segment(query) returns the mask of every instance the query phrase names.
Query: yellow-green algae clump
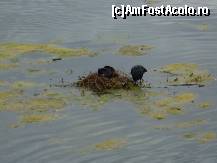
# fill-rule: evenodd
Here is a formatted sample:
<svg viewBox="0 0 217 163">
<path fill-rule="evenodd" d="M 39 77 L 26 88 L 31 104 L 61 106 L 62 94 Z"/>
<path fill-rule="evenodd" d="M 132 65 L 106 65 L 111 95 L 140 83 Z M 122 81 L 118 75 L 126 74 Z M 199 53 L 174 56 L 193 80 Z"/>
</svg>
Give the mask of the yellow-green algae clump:
<svg viewBox="0 0 217 163">
<path fill-rule="evenodd" d="M 0 63 L 0 70 L 8 70 L 14 68 L 15 68 L 19 65 L 16 64 L 10 63 Z"/>
<path fill-rule="evenodd" d="M 215 140 L 217 136 L 215 132 L 211 131 L 207 131 L 209 132 L 202 132 L 192 133 L 194 132 L 186 133 L 184 134 L 183 137 L 188 140 L 196 140 L 198 142 L 203 144 L 208 143 Z"/>
<path fill-rule="evenodd" d="M 207 120 L 201 119 L 192 119 L 194 120 L 187 121 L 181 122 L 183 121 L 179 122 L 176 122 L 172 124 L 164 125 L 162 125 L 154 126 L 155 129 L 161 129 L 159 130 L 170 129 L 174 129 L 179 128 L 183 129 L 190 128 L 198 126 L 204 125 L 208 123 Z"/>
<path fill-rule="evenodd" d="M 58 117 L 55 113 L 62 110 L 65 106 L 67 102 L 63 96 L 57 96 L 57 93 L 55 96 L 51 96 L 48 94 L 41 94 L 35 97 L 33 96 L 26 96 L 24 92 L 18 89 L 13 89 L 9 91 L 4 91 L 0 92 L 0 111 L 4 111 L 9 112 L 9 111 L 14 112 L 21 114 L 21 117 L 17 125 L 10 125 L 13 126 L 18 127 L 25 124 L 32 123 L 44 122 L 54 120 L 58 118 Z"/>
<path fill-rule="evenodd" d="M 128 45 L 124 46 L 119 49 L 118 53 L 122 55 L 133 56 L 140 56 L 145 54 L 150 50 L 154 48 L 153 46 L 149 45 Z"/>
<path fill-rule="evenodd" d="M 157 99 L 151 100 L 147 100 L 146 105 L 145 103 L 142 107 L 140 106 L 139 108 L 139 112 L 144 115 L 147 115 L 155 119 L 160 120 L 167 118 L 168 115 L 180 115 L 184 114 L 184 105 L 192 102 L 196 97 L 196 95 L 190 92 L 183 92 L 174 96 L 170 96 L 168 95 L 165 97 L 158 97 Z M 158 99 L 159 98 L 161 99 Z"/>
<path fill-rule="evenodd" d="M 34 81 L 16 81 L 12 83 L 11 84 L 11 88 L 14 89 L 24 89 L 33 88 L 45 86 L 45 84 L 33 82 Z"/>
<path fill-rule="evenodd" d="M 83 56 L 90 56 L 95 55 L 95 53 L 85 48 L 66 48 L 60 47 L 56 45 L 52 44 L 42 44 L 24 43 L 17 43 L 13 42 L 15 43 L 1 43 L 0 46 L 0 60 L 11 59 L 15 58 L 19 55 L 24 54 L 35 52 L 43 52 L 47 53 L 52 54 L 58 57 L 64 57 Z"/>
<path fill-rule="evenodd" d="M 157 101 L 156 100 L 156 105 L 162 107 L 166 107 L 170 106 L 172 107 L 174 105 L 179 105 L 184 104 L 190 102 L 191 102 L 196 98 L 196 94 L 195 94 L 191 92 L 183 92 L 181 93 L 180 93 L 177 95 L 169 97 L 164 98 Z"/>
<path fill-rule="evenodd" d="M 104 94 L 98 95 L 95 94 L 90 91 L 83 91 L 82 95 L 72 95 L 74 101 L 78 103 L 79 105 L 96 110 L 100 110 L 103 106 L 109 102 L 116 101 L 127 101 L 135 105 L 136 108 L 141 115 L 149 116 L 150 117 L 154 119 L 161 120 L 167 118 L 167 116 L 172 115 L 180 115 L 184 114 L 184 105 L 190 103 L 192 103 L 197 96 L 197 95 L 191 92 L 182 92 L 178 94 L 173 96 L 165 94 L 164 92 L 160 92 L 160 93 L 153 92 L 147 89 L 142 89 L 138 87 L 133 87 L 128 90 L 112 90 Z"/>
<path fill-rule="evenodd" d="M 171 75 L 168 80 L 169 84 L 172 85 L 176 86 L 181 85 L 203 85 L 210 81 L 214 79 L 210 73 L 207 72 L 209 71 L 204 70 L 200 70 L 198 65 L 197 64 L 185 63 L 176 63 L 174 64 L 169 64 L 164 66 L 159 70 L 162 72 L 171 74 Z"/>
<path fill-rule="evenodd" d="M 109 139 L 105 140 L 99 143 L 95 144 L 95 146 L 96 150 L 106 150 L 106 151 L 119 149 L 126 145 L 127 143 L 126 139 Z"/>
<path fill-rule="evenodd" d="M 57 115 L 49 114 L 27 114 L 22 116 L 21 115 L 20 122 L 26 124 L 35 123 L 46 122 L 54 120 L 55 120 L 59 117 Z"/>
<path fill-rule="evenodd" d="M 212 104 L 210 102 L 206 101 L 202 102 L 199 104 L 199 106 L 200 108 L 204 109 L 208 109 Z"/>
<path fill-rule="evenodd" d="M 109 138 L 111 139 L 107 139 L 102 141 L 95 144 L 90 145 L 83 148 L 79 150 L 81 154 L 85 154 L 98 151 L 109 152 L 107 151 L 119 150 L 125 147 L 128 143 L 128 142 L 126 138 Z"/>
</svg>

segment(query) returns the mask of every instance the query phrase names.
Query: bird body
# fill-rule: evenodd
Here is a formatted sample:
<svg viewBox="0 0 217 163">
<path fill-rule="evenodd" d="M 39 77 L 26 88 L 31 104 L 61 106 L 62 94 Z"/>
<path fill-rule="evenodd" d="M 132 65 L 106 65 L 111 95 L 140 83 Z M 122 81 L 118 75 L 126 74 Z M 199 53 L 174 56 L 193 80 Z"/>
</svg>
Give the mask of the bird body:
<svg viewBox="0 0 217 163">
<path fill-rule="evenodd" d="M 113 67 L 109 66 L 104 66 L 103 68 L 99 68 L 98 71 L 98 76 L 102 76 L 110 79 L 111 77 L 112 79 L 114 72 L 115 74 L 115 69 Z"/>
<path fill-rule="evenodd" d="M 138 82 L 137 81 L 142 79 L 144 73 L 147 72 L 147 68 L 146 70 L 142 65 L 135 65 L 137 66 L 133 66 L 131 70 L 131 74 L 134 82 Z"/>
</svg>

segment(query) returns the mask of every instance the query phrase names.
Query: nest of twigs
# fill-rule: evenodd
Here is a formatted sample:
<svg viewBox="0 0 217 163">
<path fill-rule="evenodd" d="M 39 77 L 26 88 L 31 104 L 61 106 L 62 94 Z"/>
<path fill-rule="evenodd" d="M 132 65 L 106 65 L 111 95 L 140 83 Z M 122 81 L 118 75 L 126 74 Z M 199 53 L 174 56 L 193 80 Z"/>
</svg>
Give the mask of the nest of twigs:
<svg viewBox="0 0 217 163">
<path fill-rule="evenodd" d="M 128 75 L 123 73 L 124 72 L 117 72 L 117 71 L 113 74 L 112 78 L 108 78 L 103 76 L 99 76 L 98 73 L 90 73 L 89 75 L 80 77 L 79 81 L 76 82 L 76 85 L 79 87 L 90 89 L 91 91 L 98 92 L 105 92 L 109 90 L 120 89 L 129 89 L 134 85 L 132 80 L 131 79 Z"/>
</svg>

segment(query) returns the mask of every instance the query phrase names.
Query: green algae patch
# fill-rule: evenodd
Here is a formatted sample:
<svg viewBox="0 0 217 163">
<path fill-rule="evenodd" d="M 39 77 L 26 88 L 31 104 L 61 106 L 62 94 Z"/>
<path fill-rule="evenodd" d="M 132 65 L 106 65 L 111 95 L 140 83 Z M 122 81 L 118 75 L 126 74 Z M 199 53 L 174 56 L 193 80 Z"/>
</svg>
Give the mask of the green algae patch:
<svg viewBox="0 0 217 163">
<path fill-rule="evenodd" d="M 90 153 L 97 152 L 107 152 L 116 150 L 120 150 L 127 146 L 128 142 L 128 140 L 124 138 L 109 138 L 111 139 L 107 139 L 102 141 L 95 144 L 90 145 L 83 148 L 79 150 L 79 153 L 83 155 Z"/>
<path fill-rule="evenodd" d="M 205 31 L 203 32 L 208 31 L 209 27 L 208 28 L 208 24 L 204 24 L 206 23 L 198 25 L 197 26 L 196 28 L 201 31 Z"/>
<path fill-rule="evenodd" d="M 147 52 L 154 48 L 153 46 L 149 45 L 128 45 L 121 47 L 118 52 L 119 54 L 129 56 L 140 56 L 146 54 L 147 54 Z"/>
<path fill-rule="evenodd" d="M 67 57 L 84 56 L 92 56 L 97 54 L 85 48 L 70 48 L 58 47 L 57 45 L 49 44 L 42 44 L 24 43 L 1 43 L 0 46 L 0 61 L 2 60 L 9 59 L 13 59 L 17 57 L 18 55 L 27 54 L 34 52 L 42 52 L 57 56 L 57 57 L 61 57 L 63 58 Z"/>
<path fill-rule="evenodd" d="M 33 88 L 45 86 L 45 84 L 32 82 L 33 81 L 17 81 L 11 84 L 11 86 L 12 89 L 24 89 Z"/>
<path fill-rule="evenodd" d="M 94 110 L 99 110 L 105 105 L 110 102 L 117 101 L 128 101 L 128 102 L 133 104 L 138 108 L 142 107 L 147 105 L 147 99 L 153 96 L 156 96 L 157 93 L 149 92 L 148 90 L 144 90 L 140 88 L 137 86 L 135 86 L 125 90 L 126 89 L 108 90 L 106 93 L 102 94 L 97 94 L 91 91 L 86 90 L 82 90 L 80 95 L 78 94 L 74 94 L 74 92 L 71 96 L 73 101 L 74 101 L 78 104 L 84 107 L 90 108 Z"/>
<path fill-rule="evenodd" d="M 124 147 L 127 143 L 127 140 L 125 139 L 109 139 L 105 140 L 101 142 L 94 145 L 96 150 L 103 151 L 108 151 L 120 149 Z"/>
<path fill-rule="evenodd" d="M 149 6 L 154 5 L 157 3 L 157 0 L 148 0 L 146 1 L 147 5 L 151 5 Z"/>
<path fill-rule="evenodd" d="M 18 113 L 21 117 L 17 124 L 13 124 L 9 127 L 14 128 L 16 128 L 24 125 L 25 124 L 33 123 L 44 122 L 55 120 L 59 117 L 58 116 L 57 112 L 62 111 L 66 105 L 66 101 L 64 97 L 60 95 L 55 95 L 49 96 L 47 91 L 47 94 L 41 94 L 34 96 L 32 96 L 26 95 L 24 91 L 19 91 L 19 89 L 12 89 L 14 90 L 0 92 L 0 111 L 9 112 L 13 112 Z"/>
<path fill-rule="evenodd" d="M 164 111 L 153 111 L 147 114 L 149 115 L 149 116 L 154 119 L 158 120 L 162 120 L 167 118 L 168 114 Z"/>
<path fill-rule="evenodd" d="M 90 108 L 94 110 L 99 110 L 103 108 L 103 106 L 110 102 L 117 101 L 126 101 L 134 105 L 136 109 L 136 110 L 140 115 L 145 116 L 158 120 L 162 120 L 167 118 L 168 116 L 173 115 L 175 116 L 182 115 L 185 113 L 184 105 L 187 104 L 192 103 L 193 100 L 197 97 L 194 93 L 188 92 L 183 92 L 176 95 L 175 96 L 167 95 L 166 96 L 164 92 L 159 93 L 155 93 L 146 89 L 142 89 L 138 87 L 132 87 L 131 89 L 127 90 L 111 90 L 104 94 L 97 95 L 90 91 L 87 91 L 83 90 L 81 94 L 82 95 L 72 95 L 72 97 L 73 101 L 74 101 L 81 106 L 86 108 Z"/>
<path fill-rule="evenodd" d="M 211 142 L 215 140 L 216 140 L 217 136 L 217 134 L 216 133 L 212 131 L 207 131 L 209 132 L 200 132 L 192 133 L 194 132 L 186 133 L 184 134 L 183 137 L 188 140 L 198 141 L 196 142 L 203 144 Z"/>
<path fill-rule="evenodd" d="M 85 93 L 81 96 L 77 95 L 73 95 L 73 100 L 81 106 L 86 108 L 90 108 L 94 110 L 99 110 L 107 103 L 112 100 L 112 96 L 108 94 L 100 95 L 101 96 L 96 95 L 89 91 L 85 91 Z"/>
<path fill-rule="evenodd" d="M 57 119 L 58 117 L 57 115 L 49 114 L 29 114 L 21 116 L 20 123 L 23 124 L 38 123 L 52 121 Z"/>
<path fill-rule="evenodd" d="M 183 134 L 183 137 L 188 140 L 194 140 L 195 139 L 197 135 L 195 133 L 191 132 Z"/>
<path fill-rule="evenodd" d="M 15 92 L 9 91 L 3 91 L 5 92 L 0 92 L 0 100 L 5 100 L 10 97 L 13 97 L 15 95 L 13 93 Z"/>
<path fill-rule="evenodd" d="M 184 113 L 183 109 L 180 107 L 170 107 L 166 109 L 166 112 L 173 115 L 179 115 Z"/>
<path fill-rule="evenodd" d="M 167 83 L 168 81 L 169 85 L 177 86 L 181 85 L 185 86 L 186 85 L 197 85 L 201 86 L 204 85 L 210 81 L 214 80 L 214 78 L 208 71 L 199 69 L 199 67 L 197 64 L 185 63 L 176 63 L 174 64 L 169 64 L 165 66 L 164 66 L 159 70 L 162 72 L 171 74 L 170 78 L 169 76 Z"/>
<path fill-rule="evenodd" d="M 17 67 L 18 65 L 17 64 L 9 63 L 0 63 L 0 70 L 9 70 Z"/>
<path fill-rule="evenodd" d="M 162 125 L 154 126 L 155 129 L 163 130 L 167 129 L 165 130 L 172 129 L 177 129 L 177 128 L 181 129 L 185 129 L 194 127 L 204 125 L 208 123 L 207 120 L 201 119 L 193 119 L 193 120 L 182 122 L 177 122 L 172 124 Z"/>
<path fill-rule="evenodd" d="M 16 97 L 17 96 L 21 94 L 20 92 L 12 90 L 8 91 L 4 91 L 0 92 L 0 102 L 8 100 L 10 98 Z"/>
<path fill-rule="evenodd" d="M 14 99 L 15 99 L 21 96 L 23 93 L 18 91 L 12 90 L 8 91 L 6 91 L 0 92 L 0 111 L 8 111 L 12 108 L 10 106 L 14 105 Z M 17 107 L 16 104 L 15 107 Z"/>
<path fill-rule="evenodd" d="M 174 97 L 174 101 L 178 103 L 185 103 L 192 102 L 196 97 L 196 95 L 194 93 L 190 92 L 185 92 L 181 93 L 177 95 Z"/>
<path fill-rule="evenodd" d="M 43 46 L 42 47 L 42 51 L 52 54 L 56 55 L 56 56 L 64 58 L 66 57 L 81 56 L 93 56 L 97 54 L 85 48 L 76 48 L 78 49 L 74 48 L 75 49 L 69 48 L 65 48 L 57 47 L 54 45 L 45 45 Z"/>
<path fill-rule="evenodd" d="M 26 112 L 47 112 L 54 111 L 52 112 L 58 111 L 63 109 L 66 103 L 65 102 L 63 99 L 51 98 L 33 98 L 29 98 L 22 100 L 18 99 L 11 97 L 13 98 L 8 98 L 7 100 L 0 102 L 0 110 L 4 111 L 21 112 L 25 113 Z"/>
<path fill-rule="evenodd" d="M 160 107 L 169 107 L 167 106 L 171 107 L 179 105 L 181 105 L 194 101 L 197 96 L 197 95 L 191 92 L 183 92 L 181 93 L 177 94 L 179 95 L 164 98 L 159 100 L 155 102 L 156 105 Z"/>
<path fill-rule="evenodd" d="M 169 64 L 164 66 L 159 70 L 166 73 L 177 74 L 177 75 L 180 74 L 191 72 L 197 69 L 198 69 L 198 65 L 197 64 L 185 63 L 176 63 L 172 64 Z"/>
<path fill-rule="evenodd" d="M 204 125 L 208 123 L 206 120 L 202 119 L 197 119 L 193 120 L 184 122 L 181 122 L 175 123 L 174 127 L 177 128 L 190 128 L 195 126 Z"/>
<path fill-rule="evenodd" d="M 51 98 L 34 98 L 32 99 L 31 99 L 27 101 L 26 100 L 26 105 L 27 109 L 43 112 L 45 112 L 49 110 L 53 110 L 54 111 L 58 110 L 63 109 L 65 105 L 65 101 L 63 99 Z"/>
<path fill-rule="evenodd" d="M 208 132 L 200 133 L 198 140 L 200 143 L 207 143 L 215 140 L 217 136 L 215 132 L 209 131 L 211 132 Z"/>
<path fill-rule="evenodd" d="M 207 109 L 211 107 L 209 106 L 213 106 L 211 105 L 213 104 L 207 101 L 203 101 L 205 102 L 201 102 L 199 105 L 199 107 L 203 109 Z"/>
</svg>

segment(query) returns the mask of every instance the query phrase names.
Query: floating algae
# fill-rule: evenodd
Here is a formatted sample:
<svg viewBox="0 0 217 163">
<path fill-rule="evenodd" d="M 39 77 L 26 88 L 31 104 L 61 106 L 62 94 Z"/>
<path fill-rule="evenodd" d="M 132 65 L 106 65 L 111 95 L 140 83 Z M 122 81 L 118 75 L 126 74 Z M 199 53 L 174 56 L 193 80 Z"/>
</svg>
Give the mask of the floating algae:
<svg viewBox="0 0 217 163">
<path fill-rule="evenodd" d="M 11 90 L 9 91 L 4 91 L 0 92 L 0 111 L 10 111 L 11 108 L 12 110 L 11 106 L 20 107 L 19 103 L 16 104 L 18 105 L 14 105 L 16 102 L 13 101 L 24 94 L 22 93 L 24 92 L 15 90 Z"/>
<path fill-rule="evenodd" d="M 94 92 L 90 90 L 82 90 L 82 95 L 78 95 L 74 94 L 71 96 L 73 97 L 72 100 L 83 106 L 88 107 L 92 109 L 97 110 L 101 109 L 103 106 L 109 102 L 116 101 L 128 101 L 137 106 L 135 107 L 145 106 L 143 105 L 147 104 L 146 99 L 147 99 L 152 96 L 156 96 L 158 94 L 148 91 L 149 90 L 144 90 L 139 87 L 135 85 L 133 85 L 129 88 L 117 89 L 106 90 L 106 92 L 103 92 L 99 94 Z"/>
<path fill-rule="evenodd" d="M 108 139 L 106 140 L 105 140 L 101 142 L 94 145 L 96 150 L 105 151 L 116 150 L 122 148 L 127 144 L 127 140 L 125 139 Z"/>
<path fill-rule="evenodd" d="M 166 118 L 170 115 L 181 115 L 185 112 L 183 107 L 184 105 L 192 102 L 196 97 L 196 95 L 190 92 L 184 92 L 180 93 L 175 96 L 171 96 L 167 95 L 165 98 L 165 93 L 155 93 L 151 92 L 148 90 L 140 88 L 136 86 L 126 90 L 124 89 L 110 90 L 103 94 L 97 95 L 90 91 L 84 91 L 82 95 L 81 96 L 77 95 L 73 95 L 74 101 L 81 105 L 82 106 L 94 109 L 94 110 L 98 110 L 102 108 L 103 106 L 109 102 L 114 101 L 127 101 L 135 105 L 136 108 L 138 112 L 142 115 L 144 115 L 150 117 L 154 119 L 161 120 Z"/>
<path fill-rule="evenodd" d="M 192 132 L 188 133 L 186 133 L 182 136 L 185 138 L 189 140 L 194 140 L 196 136 L 196 134 Z"/>
<path fill-rule="evenodd" d="M 51 98 L 39 98 L 41 97 L 33 98 L 21 99 L 11 96 L 11 97 L 4 100 L 0 100 L 0 110 L 4 111 L 23 112 L 29 112 L 31 111 L 42 112 L 57 111 L 63 109 L 65 105 L 65 101 L 63 99 Z M 21 96 L 20 98 L 22 98 Z"/>
<path fill-rule="evenodd" d="M 17 67 L 18 65 L 17 64 L 9 63 L 0 63 L 0 70 L 9 70 Z"/>
<path fill-rule="evenodd" d="M 13 59 L 17 57 L 19 55 L 26 54 L 34 52 L 42 52 L 54 55 L 58 57 L 62 57 L 62 58 L 66 57 L 83 56 L 91 56 L 95 55 L 95 53 L 87 49 L 83 48 L 67 48 L 59 47 L 55 45 L 51 44 L 42 44 L 24 43 L 1 43 L 0 46 L 0 60 Z"/>
<path fill-rule="evenodd" d="M 154 126 L 155 129 L 162 129 L 160 130 L 165 129 L 176 129 L 178 128 L 183 129 L 190 128 L 198 126 L 204 125 L 208 123 L 206 120 L 202 119 L 196 119 L 192 120 L 183 122 L 177 122 L 173 124 L 163 125 Z"/>
<path fill-rule="evenodd" d="M 200 108 L 204 109 L 208 109 L 212 104 L 210 102 L 206 101 L 205 102 L 201 102 L 199 105 Z"/>
<path fill-rule="evenodd" d="M 178 75 L 180 74 L 191 73 L 191 72 L 196 70 L 198 69 L 198 65 L 197 64 L 185 63 L 173 63 L 175 64 L 170 64 L 166 65 L 159 70 L 166 73 L 176 74 Z"/>
<path fill-rule="evenodd" d="M 192 102 L 196 97 L 196 95 L 190 92 L 183 92 L 173 96 L 169 95 L 166 96 L 165 94 L 154 97 L 151 96 L 146 100 L 143 99 L 143 102 L 138 106 L 138 110 L 140 113 L 140 114 L 148 116 L 154 119 L 161 120 L 165 119 L 166 118 L 170 115 L 183 115 L 184 113 L 184 105 Z"/>
<path fill-rule="evenodd" d="M 85 92 L 82 96 L 74 95 L 72 96 L 74 101 L 83 107 L 92 108 L 90 109 L 96 110 L 100 110 L 104 105 L 110 101 L 112 101 L 113 97 L 109 94 L 103 94 L 99 96 L 94 94 L 93 93 L 89 91 L 85 91 Z"/>
<path fill-rule="evenodd" d="M 156 105 L 160 107 L 171 107 L 175 106 L 180 105 L 191 102 L 196 98 L 196 95 L 194 93 L 188 92 L 183 92 L 181 93 L 180 93 L 177 95 L 169 97 L 164 98 L 159 100 L 155 102 Z"/>
<path fill-rule="evenodd" d="M 166 112 L 173 115 L 178 115 L 183 114 L 183 109 L 180 107 L 170 107 L 166 109 Z"/>
<path fill-rule="evenodd" d="M 9 112 L 14 112 L 19 113 L 20 116 L 21 114 L 21 119 L 19 120 L 17 124 L 11 125 L 12 128 L 20 127 L 24 124 L 32 123 L 43 122 L 54 120 L 58 118 L 57 111 L 62 111 L 66 104 L 67 103 L 65 98 L 61 95 L 57 95 L 58 91 L 55 95 L 44 94 L 40 94 L 36 96 L 30 96 L 25 95 L 25 92 L 21 91 L 18 89 L 12 89 L 14 90 L 0 92 L 0 111 Z"/>
<path fill-rule="evenodd" d="M 32 99 L 31 99 L 27 101 L 26 101 L 25 105 L 27 109 L 36 111 L 45 112 L 50 111 L 48 110 L 54 111 L 58 110 L 63 109 L 65 105 L 65 101 L 63 99 L 53 98 L 34 98 Z"/>
<path fill-rule="evenodd" d="M 145 54 L 150 50 L 154 48 L 153 46 L 147 45 L 128 45 L 121 47 L 118 52 L 118 53 L 122 55 L 133 56 L 140 56 Z"/>
<path fill-rule="evenodd" d="M 215 132 L 209 131 L 211 132 L 208 132 L 200 133 L 200 135 L 198 139 L 199 142 L 202 143 L 207 143 L 216 139 L 217 136 Z"/>
<path fill-rule="evenodd" d="M 185 133 L 183 136 L 185 139 L 190 140 L 196 140 L 198 142 L 203 144 L 208 143 L 215 140 L 217 136 L 215 132 L 210 131 L 208 132 L 202 132 L 192 133 L 194 132 L 189 133 Z"/>
<path fill-rule="evenodd" d="M 164 111 L 151 111 L 151 112 L 147 114 L 149 116 L 154 119 L 158 120 L 162 120 L 166 118 L 167 118 L 168 114 Z"/>
<path fill-rule="evenodd" d="M 58 117 L 57 115 L 49 114 L 27 114 L 22 116 L 21 115 L 20 123 L 23 124 L 37 123 L 44 122 L 52 121 L 57 119 Z"/>
<path fill-rule="evenodd" d="M 11 84 L 11 88 L 14 89 L 25 89 L 32 88 L 41 87 L 45 86 L 45 84 L 33 82 L 31 81 L 15 81 L 15 82 Z"/>
<path fill-rule="evenodd" d="M 10 97 L 14 97 L 16 95 L 14 93 L 16 92 L 8 91 L 2 91 L 4 92 L 0 92 L 0 101 L 6 100 L 6 99 Z"/>
<path fill-rule="evenodd" d="M 95 144 L 90 145 L 83 148 L 79 150 L 80 154 L 86 154 L 94 152 L 102 152 L 102 151 L 106 152 L 115 150 L 119 150 L 125 147 L 128 143 L 127 139 L 123 138 L 110 138 L 112 139 L 107 139 Z"/>
<path fill-rule="evenodd" d="M 200 125 L 204 125 L 208 123 L 206 120 L 202 119 L 194 119 L 194 120 L 183 122 L 175 123 L 174 127 L 177 128 L 189 128 Z"/>
<path fill-rule="evenodd" d="M 201 86 L 214 79 L 211 74 L 204 70 L 200 70 L 198 66 L 199 65 L 187 63 L 176 63 L 174 64 L 170 64 L 165 66 L 160 69 L 161 72 L 168 73 L 172 75 L 168 80 L 169 84 L 174 86 L 185 85 L 197 85 Z"/>
</svg>

